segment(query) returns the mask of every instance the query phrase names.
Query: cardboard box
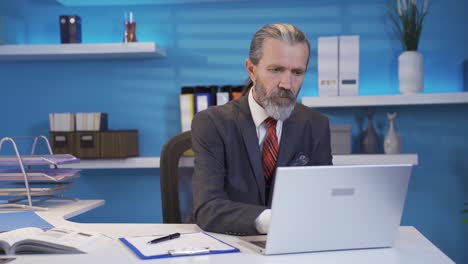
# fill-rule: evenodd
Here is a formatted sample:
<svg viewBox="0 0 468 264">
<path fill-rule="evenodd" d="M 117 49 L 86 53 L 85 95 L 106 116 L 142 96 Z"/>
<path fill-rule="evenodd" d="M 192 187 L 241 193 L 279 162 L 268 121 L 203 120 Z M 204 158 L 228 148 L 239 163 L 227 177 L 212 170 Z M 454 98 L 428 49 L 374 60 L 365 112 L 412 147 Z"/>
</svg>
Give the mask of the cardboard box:
<svg viewBox="0 0 468 264">
<path fill-rule="evenodd" d="M 73 154 L 75 151 L 75 133 L 73 132 L 50 132 L 50 143 L 54 154 Z"/>
<path fill-rule="evenodd" d="M 75 138 L 75 150 L 74 155 L 79 158 L 86 159 L 93 159 L 100 158 L 101 143 L 100 136 L 100 132 L 81 131 L 77 131 Z"/>
<path fill-rule="evenodd" d="M 108 131 L 87 131 L 65 132 L 50 132 L 51 146 L 55 154 L 71 154 L 81 159 L 120 158 L 134 157 L 139 155 L 138 130 L 112 130 Z"/>
<path fill-rule="evenodd" d="M 352 126 L 350 125 L 330 125 L 331 137 L 331 144 L 332 154 L 351 154 L 351 134 Z"/>
<path fill-rule="evenodd" d="M 100 158 L 121 158 L 134 157 L 139 155 L 138 134 L 138 130 L 123 130 L 115 131 L 109 130 L 111 131 L 101 131 L 100 134 L 101 145 L 100 150 Z"/>
</svg>

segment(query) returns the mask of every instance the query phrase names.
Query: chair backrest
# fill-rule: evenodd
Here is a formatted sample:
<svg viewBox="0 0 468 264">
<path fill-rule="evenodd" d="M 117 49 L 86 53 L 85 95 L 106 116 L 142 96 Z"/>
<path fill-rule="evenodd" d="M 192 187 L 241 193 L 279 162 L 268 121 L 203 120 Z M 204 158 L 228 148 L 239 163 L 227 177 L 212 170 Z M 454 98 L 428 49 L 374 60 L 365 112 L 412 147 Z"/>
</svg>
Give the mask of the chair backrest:
<svg viewBox="0 0 468 264">
<path fill-rule="evenodd" d="M 179 171 L 179 161 L 183 153 L 192 148 L 191 139 L 191 134 L 189 130 L 175 136 L 166 142 L 162 149 L 160 160 L 160 182 L 162 198 L 163 223 L 182 223 L 181 217 L 179 195 L 179 182 L 180 178 Z"/>
</svg>

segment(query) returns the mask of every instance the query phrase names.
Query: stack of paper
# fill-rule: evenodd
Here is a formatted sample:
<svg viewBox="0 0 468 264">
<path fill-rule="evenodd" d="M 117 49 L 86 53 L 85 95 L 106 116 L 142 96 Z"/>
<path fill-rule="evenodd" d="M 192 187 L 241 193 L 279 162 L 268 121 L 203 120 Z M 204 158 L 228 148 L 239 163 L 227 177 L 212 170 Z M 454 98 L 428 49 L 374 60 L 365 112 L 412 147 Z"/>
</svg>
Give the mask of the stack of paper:
<svg viewBox="0 0 468 264">
<path fill-rule="evenodd" d="M 73 113 L 50 113 L 49 116 L 50 131 L 57 131 L 66 132 L 75 131 L 75 114 Z"/>
<path fill-rule="evenodd" d="M 76 113 L 76 130 L 79 131 L 95 131 L 106 130 L 107 128 L 107 114 L 105 113 L 95 112 L 93 113 Z"/>
</svg>

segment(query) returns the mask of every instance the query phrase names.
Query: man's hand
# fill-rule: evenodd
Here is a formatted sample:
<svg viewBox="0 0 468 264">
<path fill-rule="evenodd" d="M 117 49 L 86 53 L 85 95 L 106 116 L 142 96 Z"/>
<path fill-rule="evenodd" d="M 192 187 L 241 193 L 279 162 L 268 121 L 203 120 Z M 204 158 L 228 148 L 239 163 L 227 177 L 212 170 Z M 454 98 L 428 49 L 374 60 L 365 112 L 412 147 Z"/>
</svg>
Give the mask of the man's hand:
<svg viewBox="0 0 468 264">
<path fill-rule="evenodd" d="M 256 218 L 255 222 L 255 226 L 258 232 L 262 234 L 267 234 L 270 222 L 271 216 L 271 209 L 266 209 Z"/>
</svg>

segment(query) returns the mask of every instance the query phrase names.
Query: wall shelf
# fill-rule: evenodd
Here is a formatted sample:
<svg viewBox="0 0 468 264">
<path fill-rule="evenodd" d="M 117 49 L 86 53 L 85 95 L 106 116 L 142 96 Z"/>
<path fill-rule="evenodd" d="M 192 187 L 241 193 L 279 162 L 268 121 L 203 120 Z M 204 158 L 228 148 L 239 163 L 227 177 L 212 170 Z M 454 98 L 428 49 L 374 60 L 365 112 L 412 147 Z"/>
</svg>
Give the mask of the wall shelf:
<svg viewBox="0 0 468 264">
<path fill-rule="evenodd" d="M 153 42 L 138 42 L 136 43 L 108 43 L 86 44 L 68 44 L 46 45 L 6 45 L 0 46 L 0 61 L 33 61 L 56 60 L 74 60 L 97 59 L 128 59 L 151 58 L 166 57 L 166 50 Z"/>
<path fill-rule="evenodd" d="M 237 2 L 248 1 L 246 0 L 188 0 L 96 0 L 92 1 L 86 0 L 56 0 L 56 2 L 64 6 L 111 6 L 134 5 L 155 5 L 172 4 L 195 3 L 201 3 L 222 2 Z"/>
<path fill-rule="evenodd" d="M 315 97 L 302 97 L 302 102 L 305 106 L 317 108 L 326 107 L 345 107 L 368 106 L 380 106 L 403 105 L 417 105 L 440 104 L 464 104 L 468 103 L 468 92 L 454 92 L 452 93 L 425 93 L 405 95 L 393 95 L 363 96 L 351 96 Z"/>
<path fill-rule="evenodd" d="M 116 159 L 81 159 L 80 163 L 77 163 L 73 165 L 69 164 L 68 165 L 58 166 L 61 168 L 68 168 L 91 169 L 135 169 L 156 168 L 160 168 L 160 157 L 133 157 L 132 158 Z M 193 166 L 193 160 L 192 163 Z"/>
<path fill-rule="evenodd" d="M 81 160 L 81 163 L 62 165 L 58 167 L 62 168 L 91 169 L 133 169 L 156 168 L 160 167 L 160 157 L 134 157 L 136 158 L 116 159 Z M 399 154 L 395 155 L 375 154 L 376 155 L 368 154 L 354 154 L 350 155 L 334 155 L 333 162 L 336 165 L 381 164 L 407 164 L 418 165 L 418 154 Z M 193 167 L 193 158 L 181 158 L 180 165 L 182 167 Z"/>
</svg>

